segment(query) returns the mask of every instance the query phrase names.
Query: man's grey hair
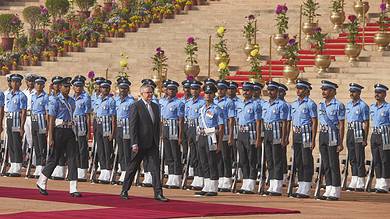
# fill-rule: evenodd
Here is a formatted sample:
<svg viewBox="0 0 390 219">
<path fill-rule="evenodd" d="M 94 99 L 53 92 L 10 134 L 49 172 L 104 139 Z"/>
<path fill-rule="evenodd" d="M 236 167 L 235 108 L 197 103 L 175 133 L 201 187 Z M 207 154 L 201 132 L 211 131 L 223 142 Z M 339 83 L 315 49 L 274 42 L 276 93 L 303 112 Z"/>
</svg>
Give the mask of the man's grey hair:
<svg viewBox="0 0 390 219">
<path fill-rule="evenodd" d="M 144 93 L 145 91 L 146 90 L 150 88 L 152 91 L 153 93 L 154 87 L 148 84 L 143 84 L 140 88 L 140 93 Z"/>
</svg>

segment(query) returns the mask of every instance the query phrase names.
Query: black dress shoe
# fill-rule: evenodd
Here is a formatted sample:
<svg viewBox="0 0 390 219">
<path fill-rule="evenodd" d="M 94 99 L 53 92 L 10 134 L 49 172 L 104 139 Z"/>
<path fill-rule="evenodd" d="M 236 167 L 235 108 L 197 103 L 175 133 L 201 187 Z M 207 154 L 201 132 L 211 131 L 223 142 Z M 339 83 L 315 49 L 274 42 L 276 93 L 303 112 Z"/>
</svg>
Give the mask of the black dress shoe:
<svg viewBox="0 0 390 219">
<path fill-rule="evenodd" d="M 202 196 L 206 195 L 207 192 L 201 191 L 193 193 L 196 195 L 198 195 Z"/>
<path fill-rule="evenodd" d="M 208 192 L 204 195 L 207 196 L 216 196 L 219 194 L 216 192 Z"/>
<path fill-rule="evenodd" d="M 237 193 L 243 194 L 244 192 L 244 190 L 243 189 L 239 189 L 238 191 L 237 189 Z"/>
<path fill-rule="evenodd" d="M 155 196 L 155 200 L 157 200 L 163 202 L 168 202 L 169 200 L 169 199 L 165 197 L 161 194 L 159 194 Z"/>
<path fill-rule="evenodd" d="M 77 197 L 75 198 L 82 197 L 81 193 L 79 192 L 72 192 L 74 193 L 70 193 L 71 198 L 72 197 Z"/>
<path fill-rule="evenodd" d="M 327 200 L 328 197 L 326 196 L 320 196 L 316 199 L 321 200 Z"/>
<path fill-rule="evenodd" d="M 48 195 L 48 194 L 47 190 L 43 189 L 37 185 L 38 190 L 41 195 Z"/>
<path fill-rule="evenodd" d="M 253 191 L 243 190 L 242 194 L 255 194 Z"/>
<path fill-rule="evenodd" d="M 202 187 L 191 186 L 191 190 L 199 191 L 202 190 Z"/>
<path fill-rule="evenodd" d="M 81 182 L 87 182 L 87 179 L 79 179 L 76 181 Z"/>
<path fill-rule="evenodd" d="M 388 193 L 388 191 L 381 189 L 376 189 L 375 192 L 378 193 Z"/>
<path fill-rule="evenodd" d="M 12 177 L 21 177 L 21 174 L 19 173 L 10 173 L 9 176 Z"/>
<path fill-rule="evenodd" d="M 260 195 L 266 196 L 270 195 L 271 192 L 267 191 L 265 191 Z"/>
<path fill-rule="evenodd" d="M 180 187 L 178 186 L 170 185 L 172 186 L 168 186 L 168 189 L 180 189 Z"/>
<path fill-rule="evenodd" d="M 297 198 L 299 194 L 297 193 L 293 193 L 292 192 L 291 197 Z"/>
<path fill-rule="evenodd" d="M 355 188 L 348 187 L 347 189 L 346 187 L 346 191 L 355 191 Z"/>
<path fill-rule="evenodd" d="M 280 193 L 275 192 L 271 192 L 270 191 L 269 196 L 282 196 L 282 194 Z"/>
<path fill-rule="evenodd" d="M 339 199 L 339 198 L 331 196 L 329 196 L 329 198 L 328 196 L 326 200 L 331 201 L 338 201 Z"/>
<path fill-rule="evenodd" d="M 231 189 L 226 188 L 222 188 L 221 187 L 220 192 L 231 192 Z"/>
<path fill-rule="evenodd" d="M 120 195 L 121 198 L 125 200 L 128 200 L 129 199 L 128 194 L 128 192 L 124 191 L 122 191 Z"/>
<path fill-rule="evenodd" d="M 99 180 L 99 183 L 102 184 L 110 184 L 110 182 L 105 180 Z"/>
<path fill-rule="evenodd" d="M 311 197 L 309 195 L 301 194 L 297 194 L 296 198 L 304 199 L 309 198 Z"/>
<path fill-rule="evenodd" d="M 118 180 L 117 185 L 123 185 L 123 182 L 119 181 Z"/>
<path fill-rule="evenodd" d="M 364 188 L 356 188 L 355 191 L 358 192 L 364 192 Z"/>
</svg>

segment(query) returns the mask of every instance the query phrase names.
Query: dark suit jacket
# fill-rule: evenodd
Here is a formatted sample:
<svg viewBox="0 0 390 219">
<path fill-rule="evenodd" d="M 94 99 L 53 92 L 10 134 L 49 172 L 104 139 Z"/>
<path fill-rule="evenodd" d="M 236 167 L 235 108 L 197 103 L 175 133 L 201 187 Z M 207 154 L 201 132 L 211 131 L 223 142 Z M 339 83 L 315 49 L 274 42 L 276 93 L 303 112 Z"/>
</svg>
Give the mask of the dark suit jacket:
<svg viewBox="0 0 390 219">
<path fill-rule="evenodd" d="M 148 110 L 143 100 L 141 98 L 140 100 L 131 105 L 130 112 L 130 132 L 131 146 L 137 144 L 140 149 L 147 149 L 155 147 L 158 148 L 159 144 L 160 134 L 160 110 L 158 105 L 152 102 L 151 103 L 152 108 L 154 115 L 154 123 L 153 123 Z"/>
</svg>

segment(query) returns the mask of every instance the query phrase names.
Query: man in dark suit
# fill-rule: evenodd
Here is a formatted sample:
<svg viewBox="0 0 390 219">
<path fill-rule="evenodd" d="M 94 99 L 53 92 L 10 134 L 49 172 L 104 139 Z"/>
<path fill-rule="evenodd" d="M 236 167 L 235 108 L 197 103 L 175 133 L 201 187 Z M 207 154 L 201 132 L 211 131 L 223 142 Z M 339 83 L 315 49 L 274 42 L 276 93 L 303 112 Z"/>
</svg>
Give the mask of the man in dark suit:
<svg viewBox="0 0 390 219">
<path fill-rule="evenodd" d="M 160 176 L 159 155 L 160 124 L 160 111 L 158 105 L 152 102 L 153 92 L 153 87 L 147 84 L 141 86 L 140 92 L 141 94 L 141 99 L 133 104 L 130 109 L 130 122 L 131 156 L 127 168 L 125 178 L 123 184 L 122 191 L 120 195 L 122 199 L 128 199 L 128 192 L 134 179 L 136 172 L 139 168 L 141 162 L 144 158 L 148 160 L 149 165 L 152 176 L 152 183 L 154 190 L 154 199 L 165 202 L 169 200 L 163 196 Z"/>
</svg>

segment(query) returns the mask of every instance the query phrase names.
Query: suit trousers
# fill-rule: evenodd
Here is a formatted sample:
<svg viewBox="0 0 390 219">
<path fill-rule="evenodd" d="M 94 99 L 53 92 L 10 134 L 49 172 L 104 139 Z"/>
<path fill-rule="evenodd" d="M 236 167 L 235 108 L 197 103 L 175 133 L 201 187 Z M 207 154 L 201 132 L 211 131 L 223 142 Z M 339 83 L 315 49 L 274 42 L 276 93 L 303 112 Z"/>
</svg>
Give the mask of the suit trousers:
<svg viewBox="0 0 390 219">
<path fill-rule="evenodd" d="M 40 166 L 45 166 L 46 162 L 47 148 L 47 138 L 46 133 L 39 133 L 39 126 L 37 121 L 33 121 L 31 125 L 32 130 L 31 131 L 32 135 L 33 147 L 35 154 L 36 160 L 36 164 L 37 166 L 42 165 Z"/>
<path fill-rule="evenodd" d="M 256 155 L 257 157 L 257 151 L 255 145 L 251 144 L 250 143 L 249 133 L 247 132 L 240 132 L 242 131 L 238 132 L 237 147 L 238 152 L 239 156 L 239 164 L 242 170 L 244 180 L 245 179 L 251 179 L 255 180 L 256 179 L 258 174 L 257 167 L 257 160 Z"/>
<path fill-rule="evenodd" d="M 154 190 L 155 195 L 162 194 L 162 189 L 160 175 L 160 163 L 159 152 L 158 147 L 154 148 L 142 149 L 144 148 L 140 147 L 138 153 L 131 152 L 131 154 L 129 158 L 129 162 L 127 164 L 126 173 L 122 188 L 122 191 L 127 191 L 131 189 L 131 185 L 134 180 L 135 175 L 139 168 L 142 160 L 148 160 L 150 170 L 152 177 L 152 183 Z"/>
<path fill-rule="evenodd" d="M 218 180 L 219 178 L 218 173 L 217 160 L 217 156 L 216 151 L 210 151 L 209 148 L 208 137 L 206 136 L 200 135 L 198 141 L 198 155 L 200 159 L 200 164 L 202 171 L 204 174 L 203 178 L 208 178 L 211 180 Z"/>
<path fill-rule="evenodd" d="M 374 167 L 375 171 L 375 175 L 377 179 L 380 178 L 386 178 L 384 179 L 390 178 L 390 150 L 383 150 L 382 136 L 379 134 L 372 134 L 371 137 L 371 149 L 373 161 L 372 160 Z"/>
<path fill-rule="evenodd" d="M 269 179 L 282 180 L 283 180 L 283 174 L 282 147 L 284 147 L 280 144 L 273 144 L 273 130 L 265 130 L 264 133 L 264 138 L 265 156 L 266 161 L 269 175 Z"/>
<path fill-rule="evenodd" d="M 7 135 L 8 137 L 7 142 L 7 146 L 9 150 L 9 155 L 11 163 L 22 163 L 23 159 L 22 152 L 22 137 L 19 132 L 12 131 L 12 127 L 13 121 L 12 119 L 8 119 L 6 120 L 7 124 Z"/>
<path fill-rule="evenodd" d="M 340 187 L 341 183 L 340 165 L 339 158 L 339 154 L 337 151 L 337 146 L 329 146 L 329 136 L 328 132 L 320 132 L 319 139 L 319 148 L 321 156 L 321 161 L 323 165 L 323 167 L 325 178 L 326 186 L 331 186 Z"/>
<path fill-rule="evenodd" d="M 348 152 L 348 159 L 351 165 L 352 175 L 353 176 L 364 177 L 366 176 L 365 161 L 365 146 L 362 145 L 362 143 L 356 143 L 354 137 L 354 130 L 350 129 L 347 132 L 347 138 L 346 140 Z"/>
<path fill-rule="evenodd" d="M 78 145 L 76 143 L 76 139 L 73 130 L 70 128 L 55 128 L 53 133 L 54 137 L 54 146 L 51 152 L 46 165 L 42 172 L 46 177 L 50 177 L 52 174 L 55 168 L 58 164 L 59 160 L 64 153 L 68 154 L 67 155 L 68 173 L 68 180 L 73 181 L 78 179 L 78 175 L 77 168 L 78 168 L 77 161 L 77 149 Z"/>
<path fill-rule="evenodd" d="M 312 153 L 312 149 L 309 147 L 303 147 L 302 140 L 302 134 L 294 133 L 293 139 L 294 157 L 295 165 L 297 172 L 298 177 L 298 181 L 303 182 L 312 182 L 312 178 L 314 173 L 314 162 Z"/>
</svg>

